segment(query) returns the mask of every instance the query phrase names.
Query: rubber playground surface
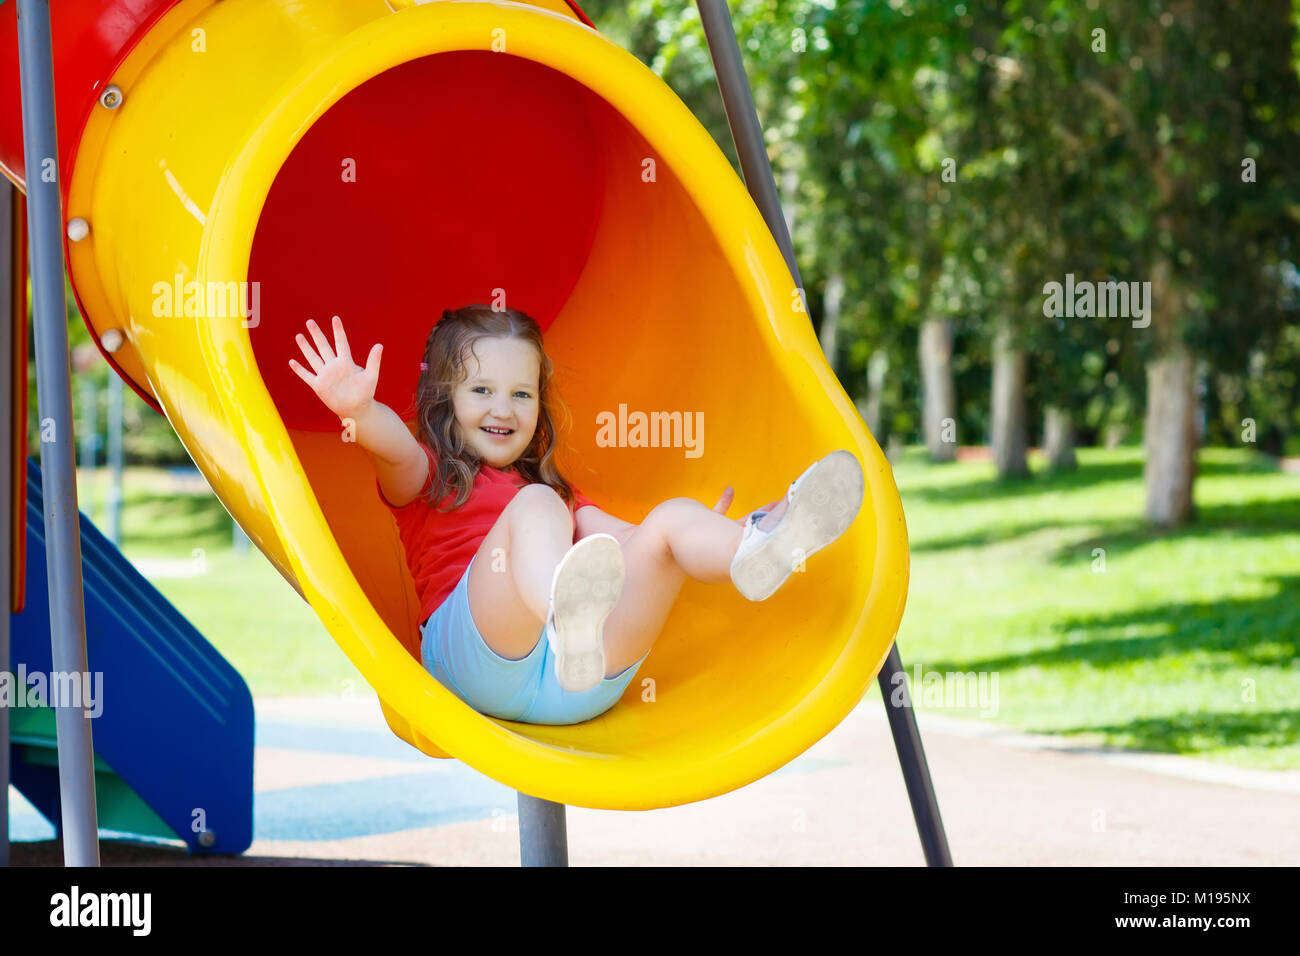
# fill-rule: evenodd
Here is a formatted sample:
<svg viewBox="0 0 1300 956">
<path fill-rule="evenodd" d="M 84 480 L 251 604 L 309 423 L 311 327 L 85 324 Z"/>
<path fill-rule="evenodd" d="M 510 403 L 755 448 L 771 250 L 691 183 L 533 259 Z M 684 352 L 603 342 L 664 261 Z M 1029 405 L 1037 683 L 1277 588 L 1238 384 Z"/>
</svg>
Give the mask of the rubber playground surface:
<svg viewBox="0 0 1300 956">
<path fill-rule="evenodd" d="M 1243 771 L 1182 757 L 1103 751 L 1059 739 L 1018 734 L 979 720 L 958 720 L 921 711 L 917 717 L 955 865 L 1109 866 L 1294 865 L 1300 858 L 1300 772 Z M 518 866 L 519 852 L 515 793 L 459 762 L 428 759 L 389 732 L 373 696 L 257 700 L 253 846 L 242 856 L 196 858 L 169 846 L 101 840 L 102 865 L 369 865 Z M 883 706 L 868 698 L 828 736 L 787 766 L 741 790 L 685 806 L 636 813 L 568 807 L 569 864 L 577 866 L 921 866 L 924 862 Z M 61 866 L 63 854 L 49 824 L 11 789 L 12 864 Z"/>
</svg>

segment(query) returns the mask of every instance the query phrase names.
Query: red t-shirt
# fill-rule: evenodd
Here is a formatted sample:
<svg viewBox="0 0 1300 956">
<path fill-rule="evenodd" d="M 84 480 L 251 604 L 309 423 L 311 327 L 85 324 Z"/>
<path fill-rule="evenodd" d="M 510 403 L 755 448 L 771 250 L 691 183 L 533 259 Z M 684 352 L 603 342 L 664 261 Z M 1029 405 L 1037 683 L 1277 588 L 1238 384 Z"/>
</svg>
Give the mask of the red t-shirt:
<svg viewBox="0 0 1300 956">
<path fill-rule="evenodd" d="M 416 497 L 404 507 L 393 506 L 384 496 L 377 478 L 376 486 L 380 499 L 393 512 L 420 603 L 419 621 L 423 623 L 439 606 L 453 590 L 506 505 L 527 482 L 523 476 L 483 464 L 475 478 L 469 497 L 460 508 L 441 513 L 424 499 L 432 487 L 437 466 L 432 450 L 420 443 L 429 461 L 429 475 Z M 594 503 L 571 485 L 575 498 L 573 510 Z M 450 495 L 439 503 L 445 505 L 456 499 Z"/>
</svg>

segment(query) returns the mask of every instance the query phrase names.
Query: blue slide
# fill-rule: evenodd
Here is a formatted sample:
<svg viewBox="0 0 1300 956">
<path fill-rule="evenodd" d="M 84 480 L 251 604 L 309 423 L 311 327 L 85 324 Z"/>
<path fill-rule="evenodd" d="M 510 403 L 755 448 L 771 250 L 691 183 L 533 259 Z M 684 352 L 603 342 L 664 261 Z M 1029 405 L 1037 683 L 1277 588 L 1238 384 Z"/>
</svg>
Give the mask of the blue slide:
<svg viewBox="0 0 1300 956">
<path fill-rule="evenodd" d="M 89 680 L 68 675 L 51 676 L 52 664 L 41 471 L 34 460 L 28 458 L 26 602 L 22 613 L 11 616 L 10 716 L 12 784 L 60 831 L 61 825 L 54 711 L 48 705 L 56 691 L 66 699 L 76 690 L 83 708 L 91 713 L 99 829 L 140 837 L 184 841 L 192 853 L 240 854 L 251 845 L 253 824 L 254 709 L 251 693 L 242 677 L 82 514 L 80 520 Z"/>
</svg>

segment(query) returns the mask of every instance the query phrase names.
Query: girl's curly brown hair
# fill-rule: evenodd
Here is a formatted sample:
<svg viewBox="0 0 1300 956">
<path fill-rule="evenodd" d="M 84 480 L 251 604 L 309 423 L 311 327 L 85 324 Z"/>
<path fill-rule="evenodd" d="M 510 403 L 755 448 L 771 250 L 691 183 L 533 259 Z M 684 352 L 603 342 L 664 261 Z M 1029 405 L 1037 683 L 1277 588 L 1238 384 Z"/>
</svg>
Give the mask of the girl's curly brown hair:
<svg viewBox="0 0 1300 956">
<path fill-rule="evenodd" d="M 477 341 L 483 338 L 523 339 L 533 345 L 538 354 L 540 369 L 538 422 L 530 445 L 510 467 L 530 483 L 541 483 L 552 487 L 571 508 L 574 500 L 570 485 L 559 472 L 553 457 L 557 433 L 554 423 L 556 407 L 567 412 L 552 386 L 553 366 L 544 349 L 540 327 L 533 318 L 518 309 L 494 309 L 486 305 L 476 304 L 444 312 L 429 334 L 424 353 L 424 368 L 417 382 L 415 399 L 418 439 L 431 448 L 438 468 L 426 502 L 435 507 L 446 496 L 455 492 L 457 500 L 442 512 L 457 509 L 467 500 L 483 461 L 457 429 L 452 394 L 467 374 L 466 361 Z"/>
</svg>

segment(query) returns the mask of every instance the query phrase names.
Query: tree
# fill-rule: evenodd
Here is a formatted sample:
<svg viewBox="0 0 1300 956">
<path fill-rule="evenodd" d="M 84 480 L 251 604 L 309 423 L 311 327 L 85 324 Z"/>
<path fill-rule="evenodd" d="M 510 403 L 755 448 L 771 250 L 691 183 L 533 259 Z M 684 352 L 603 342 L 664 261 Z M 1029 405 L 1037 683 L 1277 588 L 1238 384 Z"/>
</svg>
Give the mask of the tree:
<svg viewBox="0 0 1300 956">
<path fill-rule="evenodd" d="M 1289 243 L 1300 214 L 1292 195 L 1300 148 L 1297 81 L 1293 64 L 1294 14 L 1286 0 L 1209 4 L 1170 0 L 1104 6 L 1089 0 L 1085 16 L 1058 2 L 1011 2 L 1005 8 L 1026 26 L 1003 37 L 1017 60 L 1053 66 L 1036 76 L 1044 96 L 1075 94 L 1067 132 L 1092 150 L 1089 168 L 1105 199 L 1086 194 L 1077 206 L 1092 213 L 1093 225 L 1078 235 L 1100 272 L 1149 290 L 1145 314 L 1106 318 L 1126 348 L 1139 352 L 1146 365 L 1146 515 L 1154 524 L 1175 524 L 1192 518 L 1195 468 L 1195 372 L 1198 358 L 1225 372 L 1242 368 L 1256 342 L 1276 339 L 1285 323 L 1275 263 L 1294 254 Z"/>
</svg>

